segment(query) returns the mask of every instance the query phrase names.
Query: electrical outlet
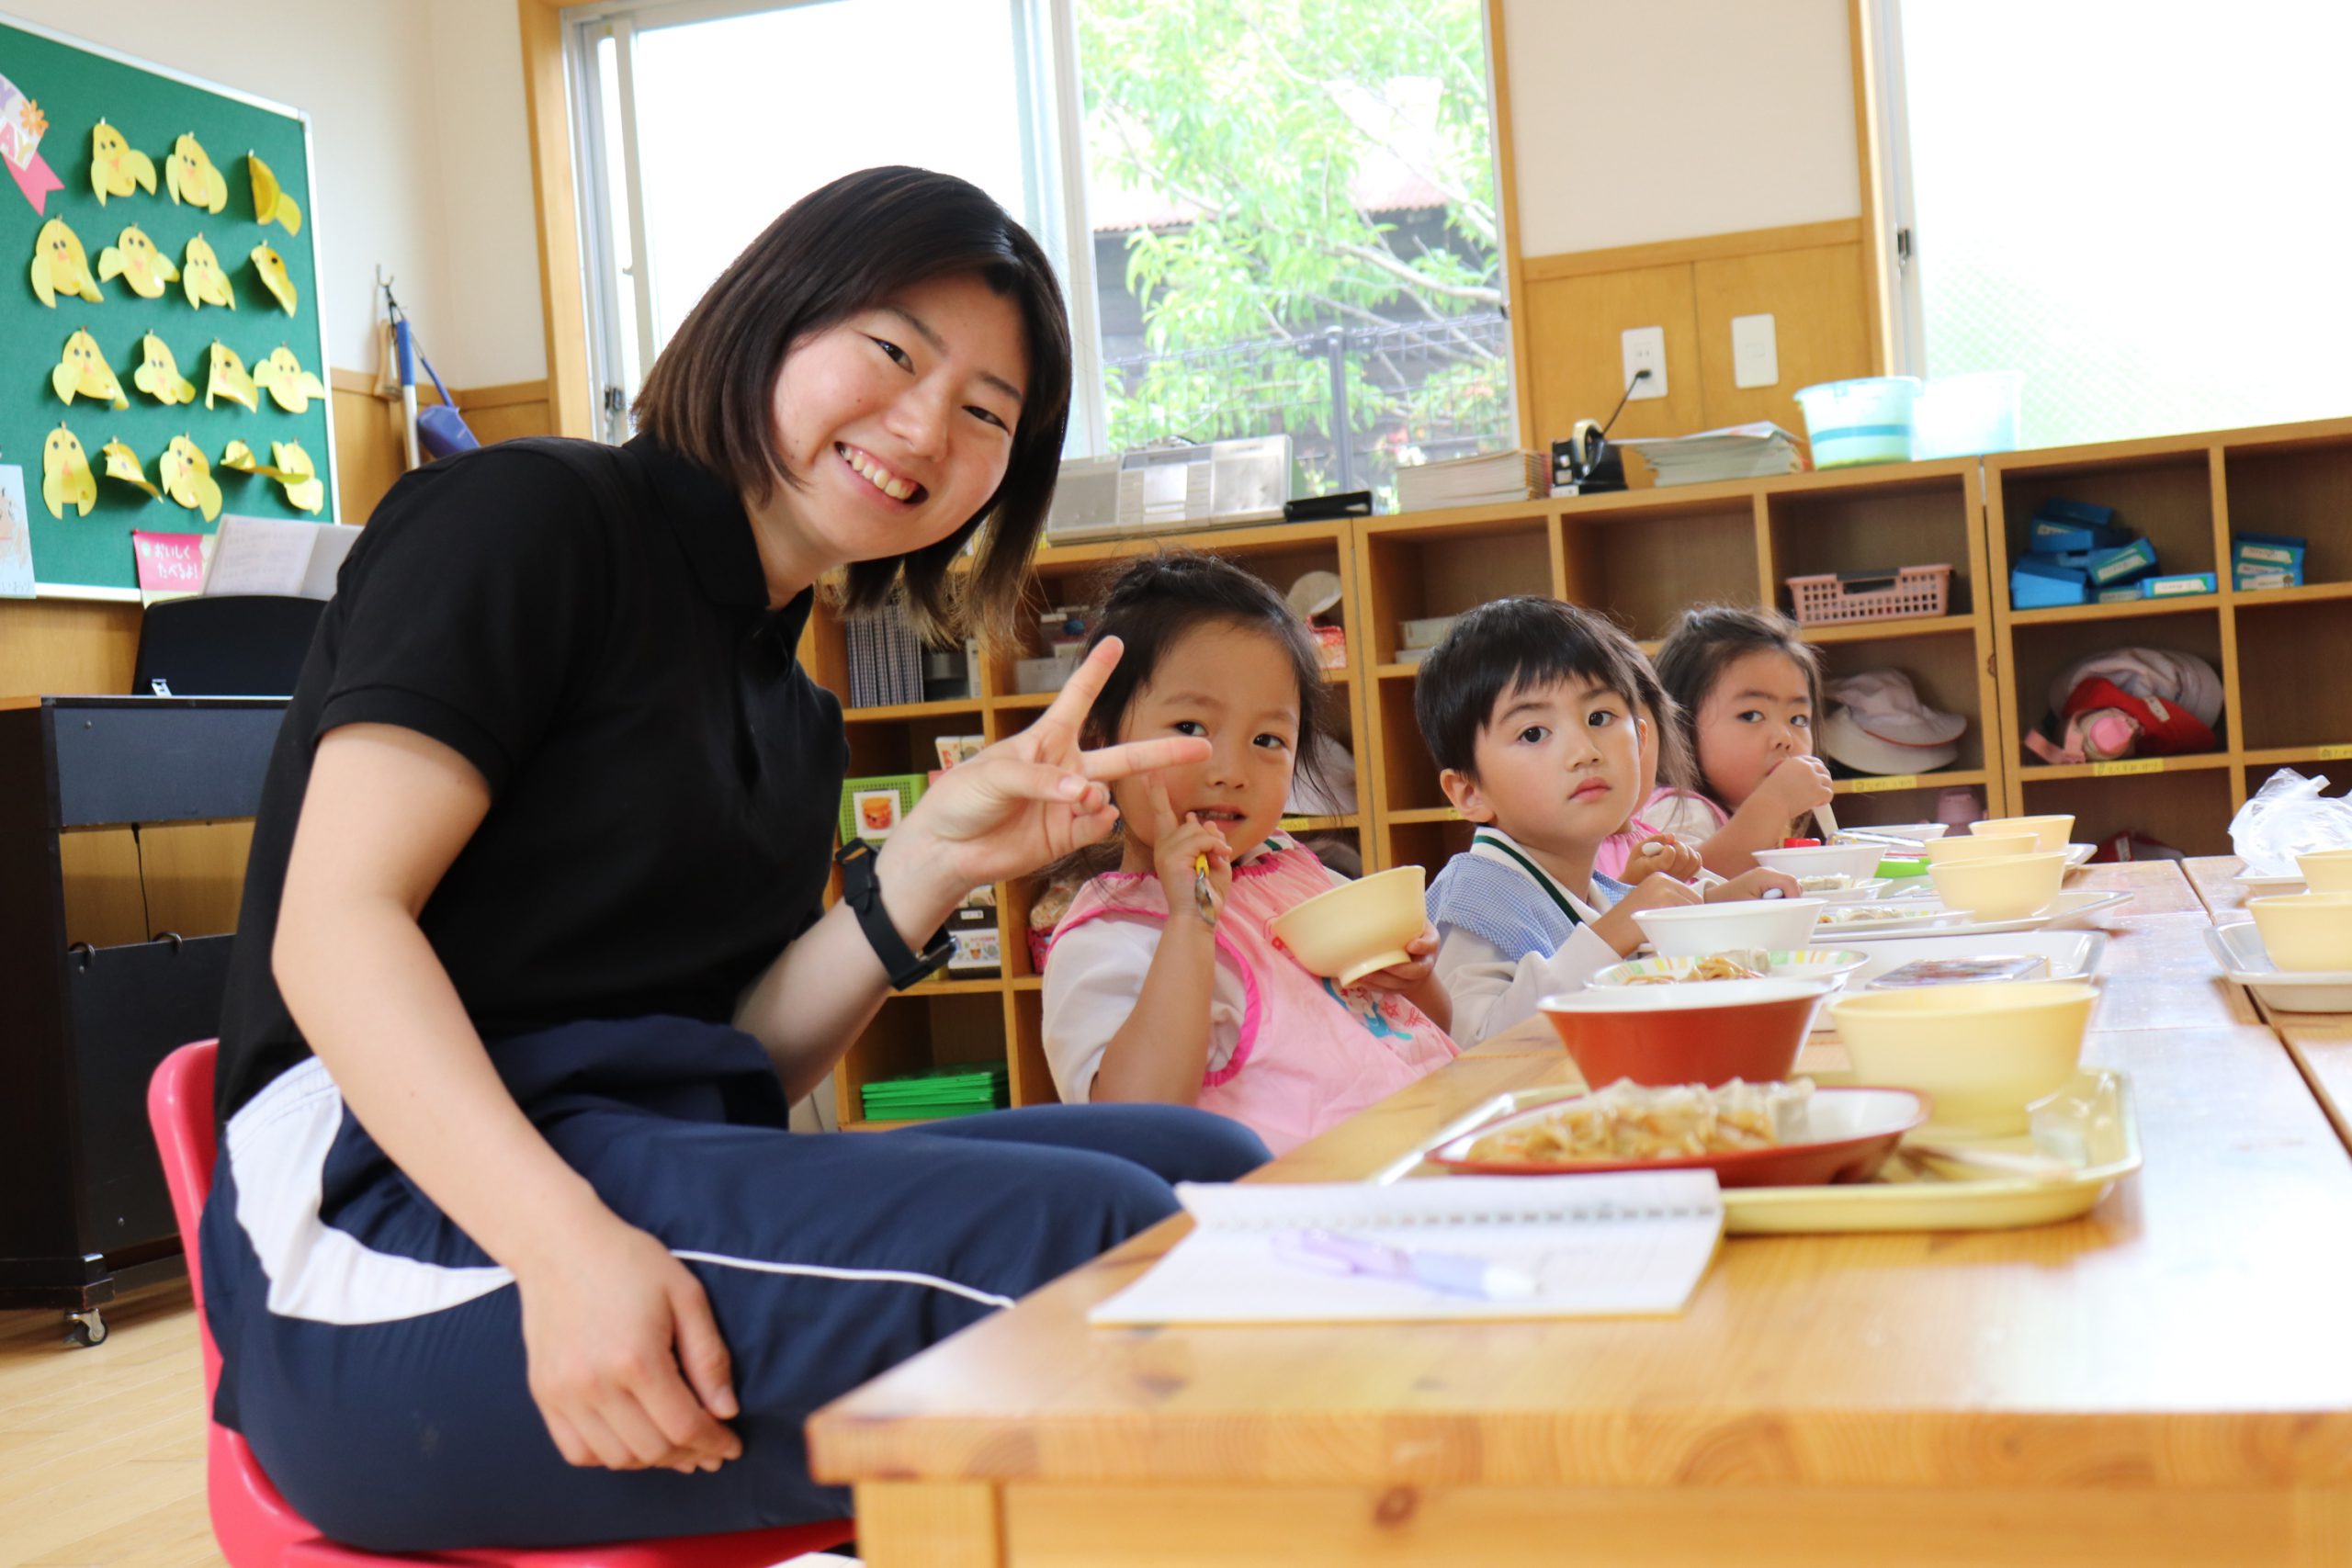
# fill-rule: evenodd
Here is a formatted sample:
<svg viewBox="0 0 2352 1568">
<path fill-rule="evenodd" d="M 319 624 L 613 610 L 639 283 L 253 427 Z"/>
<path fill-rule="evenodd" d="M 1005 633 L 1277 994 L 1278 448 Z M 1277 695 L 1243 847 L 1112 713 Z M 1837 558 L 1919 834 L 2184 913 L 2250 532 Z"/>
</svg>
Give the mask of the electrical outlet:
<svg viewBox="0 0 2352 1568">
<path fill-rule="evenodd" d="M 1665 337 L 1660 325 L 1623 330 L 1621 335 L 1623 376 L 1626 383 L 1634 383 L 1638 371 L 1647 370 L 1649 375 L 1632 387 L 1629 400 L 1662 399 L 1668 396 Z"/>
<path fill-rule="evenodd" d="M 1780 378 L 1777 359 L 1777 343 L 1774 318 L 1770 313 L 1733 317 L 1730 321 L 1735 388 L 1742 389 L 1767 388 L 1776 385 Z"/>
</svg>

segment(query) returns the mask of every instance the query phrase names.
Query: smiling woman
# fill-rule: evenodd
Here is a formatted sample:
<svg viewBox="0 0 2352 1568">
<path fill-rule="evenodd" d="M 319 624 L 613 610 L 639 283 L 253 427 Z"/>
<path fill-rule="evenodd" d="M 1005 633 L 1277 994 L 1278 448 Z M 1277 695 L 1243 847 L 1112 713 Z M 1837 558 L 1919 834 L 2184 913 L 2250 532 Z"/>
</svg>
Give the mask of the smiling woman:
<svg viewBox="0 0 2352 1568">
<path fill-rule="evenodd" d="M 263 791 L 221 1034 L 222 1156 L 201 1231 L 208 1311 L 223 1359 L 218 1407 L 291 1503 L 330 1538 L 380 1551 L 568 1543 L 716 1531 L 839 1516 L 848 1499 L 808 1476 L 800 1427 L 815 1406 L 1174 1211 L 1172 1181 L 1231 1179 L 1266 1153 L 1233 1122 L 1173 1106 L 1039 1107 L 887 1135 L 789 1134 L 786 1106 L 826 1074 L 882 1001 L 944 962 L 944 918 L 967 893 L 1102 839 L 1114 820 L 1107 788 L 1131 772 L 1198 762 L 1208 744 L 1181 733 L 1084 750 L 1079 728 L 1120 654 L 1099 647 L 1035 726 L 956 766 L 896 827 L 883 850 L 844 846 L 841 901 L 823 907 L 847 749 L 839 708 L 795 658 L 820 578 L 846 567 L 856 604 L 902 591 L 941 628 L 1009 615 L 1052 487 L 1070 382 L 1060 297 L 1035 242 L 981 191 L 954 177 L 894 167 L 845 177 L 788 209 L 718 279 L 652 371 L 629 444 L 514 440 L 430 465 L 394 487 L 350 557 L 288 709 Z M 950 593 L 948 563 L 978 534 L 969 592 Z"/>
</svg>

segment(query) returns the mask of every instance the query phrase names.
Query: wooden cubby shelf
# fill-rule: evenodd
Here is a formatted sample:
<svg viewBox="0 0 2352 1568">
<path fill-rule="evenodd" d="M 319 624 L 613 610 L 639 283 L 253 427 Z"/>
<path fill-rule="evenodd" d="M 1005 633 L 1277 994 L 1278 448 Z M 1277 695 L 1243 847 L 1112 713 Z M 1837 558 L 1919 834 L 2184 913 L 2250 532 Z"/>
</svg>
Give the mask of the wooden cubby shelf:
<svg viewBox="0 0 2352 1568">
<path fill-rule="evenodd" d="M 1032 568 L 1037 606 L 1083 603 L 1121 560 L 1173 544 L 1226 556 L 1283 590 L 1309 570 L 1340 576 L 1347 668 L 1327 671 L 1356 773 L 1357 809 L 1284 824 L 1359 848 L 1366 871 L 1419 863 L 1433 871 L 1469 842 L 1471 829 L 1444 800 L 1412 714 L 1417 665 L 1399 660 L 1401 622 L 1451 615 L 1510 593 L 1552 594 L 1607 614 L 1653 653 L 1684 605 L 1706 600 L 1790 607 L 1787 577 L 1944 563 L 1953 571 L 1944 615 L 1804 627 L 1833 677 L 1883 666 L 1904 670 L 1929 705 L 1970 721 L 1951 768 L 1901 778 L 1839 781 L 1838 815 L 1849 826 L 1930 818 L 1945 789 L 1970 789 L 1992 814 L 2073 811 L 2080 841 L 2136 830 L 2191 854 L 2226 852 L 2228 817 L 2275 769 L 2352 762 L 2352 676 L 2315 654 L 2346 645 L 2352 596 L 2352 420 L 1687 487 L 1041 549 Z M 858 1090 L 865 1082 L 942 1063 L 1006 1060 L 1017 1105 L 1055 1098 L 1042 1052 L 1042 987 L 1024 940 L 1035 888 L 1011 883 L 997 888 L 1001 976 L 930 984 L 888 1000 L 834 1075 L 842 1124 L 865 1125 Z M 2117 646 L 2173 647 L 2211 661 L 2226 689 L 2219 752 L 2070 768 L 2041 764 L 2021 744 L 2047 710 L 2050 683 L 2077 659 Z M 2106 504 L 2157 547 L 2162 571 L 2215 570 L 2222 591 L 2191 599 L 2015 612 L 2006 588 L 2035 507 L 2051 496 Z M 929 771 L 933 736 L 984 731 L 992 741 L 1019 731 L 1055 698 L 1012 692 L 1013 660 L 1042 652 L 1032 620 L 1030 638 L 983 658 L 977 698 L 849 712 L 853 773 Z M 2228 581 L 2232 527 L 2307 538 L 2306 587 L 2239 594 Z M 842 625 L 829 608 L 812 616 L 801 658 L 818 681 L 847 690 Z"/>
</svg>

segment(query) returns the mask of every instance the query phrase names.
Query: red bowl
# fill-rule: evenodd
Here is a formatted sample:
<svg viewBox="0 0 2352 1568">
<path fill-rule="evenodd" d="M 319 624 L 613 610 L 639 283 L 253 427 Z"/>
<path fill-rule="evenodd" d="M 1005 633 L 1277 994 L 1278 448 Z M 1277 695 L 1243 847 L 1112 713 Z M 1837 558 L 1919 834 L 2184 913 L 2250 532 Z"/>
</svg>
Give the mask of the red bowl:
<svg viewBox="0 0 2352 1568">
<path fill-rule="evenodd" d="M 1721 1085 L 1736 1077 L 1757 1083 L 1784 1078 L 1792 1071 L 1816 1008 L 1835 986 L 1822 981 L 1783 979 L 1681 982 L 1658 986 L 1603 987 L 1547 997 L 1540 1003 L 1589 1087 L 1599 1089 L 1623 1077 L 1646 1087 L 1688 1084 Z"/>
<path fill-rule="evenodd" d="M 1472 1158 L 1467 1152 L 1476 1141 L 1511 1123 L 1539 1119 L 1560 1109 L 1561 1101 L 1502 1116 L 1446 1143 L 1427 1156 L 1429 1163 L 1466 1174 L 1526 1175 L 1594 1174 L 1617 1171 L 1708 1168 L 1715 1172 L 1719 1185 L 1725 1188 L 1802 1186 L 1861 1182 L 1873 1178 L 1905 1134 L 1928 1122 L 1932 1101 L 1918 1090 L 1857 1087 L 1816 1089 L 1810 1106 L 1816 1136 L 1769 1148 L 1657 1160 L 1508 1161 Z"/>
</svg>

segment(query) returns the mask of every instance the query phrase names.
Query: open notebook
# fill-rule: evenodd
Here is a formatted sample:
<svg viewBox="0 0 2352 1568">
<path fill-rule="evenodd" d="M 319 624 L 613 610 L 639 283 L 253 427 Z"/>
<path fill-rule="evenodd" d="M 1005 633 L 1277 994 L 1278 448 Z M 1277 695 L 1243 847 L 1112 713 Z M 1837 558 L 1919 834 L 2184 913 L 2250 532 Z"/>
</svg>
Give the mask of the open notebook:
<svg viewBox="0 0 2352 1568">
<path fill-rule="evenodd" d="M 1090 1322 L 1108 1325 L 1180 1323 L 1372 1322 L 1670 1314 L 1680 1311 L 1712 1258 L 1724 1224 L 1721 1198 L 1712 1171 L 1674 1171 L 1548 1177 L 1461 1177 L 1384 1185 L 1181 1184 L 1176 1191 L 1197 1227 L 1134 1285 L 1091 1308 Z M 1374 1274 L 1318 1272 L 1295 1260 L 1285 1241 L 1305 1231 L 1332 1233 L 1407 1249 L 1474 1258 L 1516 1270 L 1534 1284 L 1534 1292 L 1518 1299 L 1490 1299 Z"/>
</svg>

